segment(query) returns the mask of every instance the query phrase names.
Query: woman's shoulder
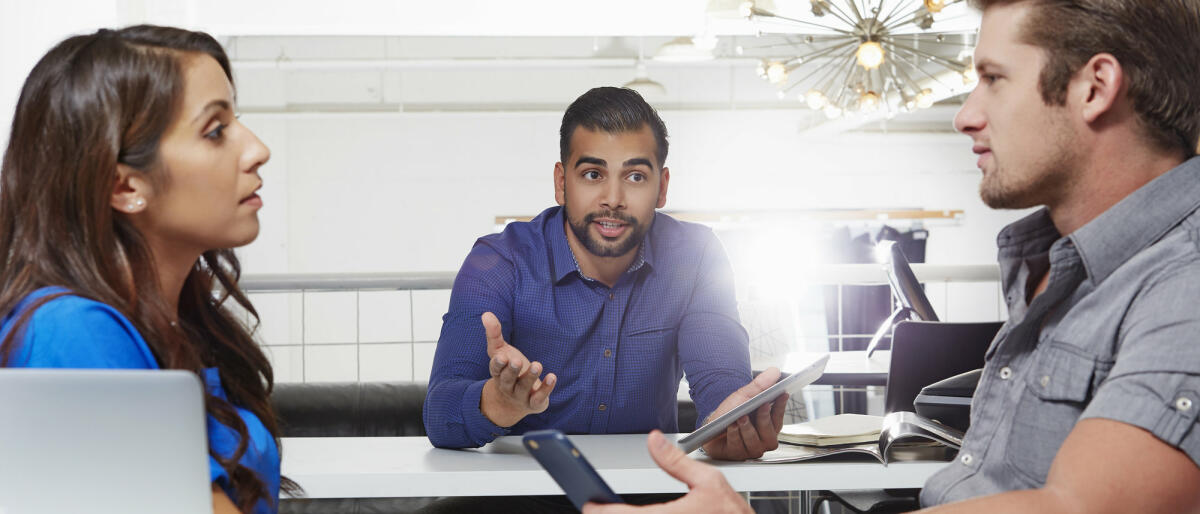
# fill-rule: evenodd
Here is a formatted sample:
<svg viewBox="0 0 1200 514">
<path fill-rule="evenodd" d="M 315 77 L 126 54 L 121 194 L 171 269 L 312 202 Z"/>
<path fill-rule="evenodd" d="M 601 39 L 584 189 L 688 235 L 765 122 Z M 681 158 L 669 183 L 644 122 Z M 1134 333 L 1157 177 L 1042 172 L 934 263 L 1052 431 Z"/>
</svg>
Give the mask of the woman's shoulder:
<svg viewBox="0 0 1200 514">
<path fill-rule="evenodd" d="M 15 366 L 40 367 L 123 368 L 158 368 L 156 360 L 147 344 L 130 321 L 111 305 L 78 295 L 63 287 L 46 287 L 29 294 L 4 320 L 3 330 L 6 334 L 30 307 L 34 310 L 23 327 L 16 327 L 22 332 L 9 364 Z"/>
</svg>

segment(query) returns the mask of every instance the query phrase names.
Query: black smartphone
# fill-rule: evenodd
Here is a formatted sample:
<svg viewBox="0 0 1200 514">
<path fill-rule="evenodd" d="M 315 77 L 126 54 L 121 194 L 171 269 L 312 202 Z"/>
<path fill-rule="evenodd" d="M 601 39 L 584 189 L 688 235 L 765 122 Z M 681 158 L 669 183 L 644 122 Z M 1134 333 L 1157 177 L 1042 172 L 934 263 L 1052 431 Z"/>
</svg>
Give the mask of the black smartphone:
<svg viewBox="0 0 1200 514">
<path fill-rule="evenodd" d="M 581 510 L 587 502 L 606 503 L 623 503 L 622 499 L 608 486 L 586 459 L 562 432 L 557 430 L 541 430 L 526 433 L 523 438 L 523 443 L 529 452 L 559 485 L 576 508 Z"/>
</svg>

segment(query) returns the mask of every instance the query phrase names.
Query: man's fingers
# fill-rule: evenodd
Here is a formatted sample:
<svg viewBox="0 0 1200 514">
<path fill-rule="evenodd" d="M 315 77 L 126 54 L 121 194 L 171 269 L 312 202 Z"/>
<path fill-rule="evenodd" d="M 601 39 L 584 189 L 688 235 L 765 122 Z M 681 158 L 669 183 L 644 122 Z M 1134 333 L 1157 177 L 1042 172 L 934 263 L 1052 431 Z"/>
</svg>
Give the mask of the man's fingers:
<svg viewBox="0 0 1200 514">
<path fill-rule="evenodd" d="M 787 407 L 790 395 L 785 392 L 772 403 L 771 414 L 772 423 L 777 433 L 781 430 Z"/>
<path fill-rule="evenodd" d="M 513 391 L 518 378 L 520 367 L 517 362 L 509 362 L 508 366 L 505 367 L 498 377 L 498 387 L 500 391 L 506 395 L 511 395 Z"/>
<path fill-rule="evenodd" d="M 506 356 L 500 355 L 490 358 L 489 365 L 489 373 L 494 378 L 498 378 L 508 365 L 508 360 Z"/>
<path fill-rule="evenodd" d="M 502 334 L 501 325 L 497 317 L 492 312 L 485 312 L 481 317 L 482 324 L 484 325 L 487 342 L 487 353 L 489 357 L 494 356 L 496 352 L 503 348 L 507 344 L 504 340 Z"/>
<path fill-rule="evenodd" d="M 620 503 L 606 504 L 601 504 L 589 502 L 583 507 L 582 514 L 629 514 L 640 513 L 646 510 L 655 507 L 638 507 Z M 651 512 L 658 512 L 657 508 Z"/>
<path fill-rule="evenodd" d="M 528 399 L 529 395 L 534 389 L 534 385 L 538 381 L 541 370 L 541 363 L 534 362 L 523 366 L 518 373 L 518 378 L 514 390 L 514 396 L 523 399 Z"/>
<path fill-rule="evenodd" d="M 780 375 L 778 368 L 770 367 L 760 373 L 750 382 L 740 388 L 730 395 L 730 398 L 736 398 L 737 400 L 730 408 L 742 403 L 767 389 L 771 386 L 778 382 Z"/>
<path fill-rule="evenodd" d="M 540 385 L 529 397 L 529 406 L 539 412 L 543 411 L 548 405 L 548 396 L 553 390 L 556 384 L 557 378 L 553 373 L 548 373 Z"/>
<path fill-rule="evenodd" d="M 764 452 L 764 444 L 760 438 L 755 425 L 748 416 L 739 419 L 735 424 L 744 448 L 731 448 L 740 458 L 759 458 Z"/>
<path fill-rule="evenodd" d="M 648 435 L 647 444 L 650 455 L 659 466 L 670 475 L 692 488 L 712 478 L 713 473 L 720 474 L 716 469 L 687 457 L 677 446 L 666 439 L 660 431 L 654 430 Z"/>
<path fill-rule="evenodd" d="M 754 426 L 763 451 L 775 450 L 778 446 L 777 434 L 779 429 L 773 424 L 772 413 L 772 409 L 774 402 L 761 406 L 756 412 Z"/>
</svg>

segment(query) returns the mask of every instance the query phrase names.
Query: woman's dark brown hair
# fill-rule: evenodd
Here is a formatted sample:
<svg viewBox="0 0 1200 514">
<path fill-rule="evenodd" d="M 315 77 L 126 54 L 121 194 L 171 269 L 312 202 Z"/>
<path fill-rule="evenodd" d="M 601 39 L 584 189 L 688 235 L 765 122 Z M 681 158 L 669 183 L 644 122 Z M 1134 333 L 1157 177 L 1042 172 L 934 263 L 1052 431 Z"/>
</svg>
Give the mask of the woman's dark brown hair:
<svg viewBox="0 0 1200 514">
<path fill-rule="evenodd" d="M 145 239 L 123 213 L 116 212 L 110 204 L 119 162 L 143 173 L 156 184 L 170 185 L 159 156 L 160 140 L 180 110 L 187 59 L 203 54 L 216 59 L 232 84 L 230 63 L 219 43 L 207 34 L 173 28 L 142 25 L 72 37 L 55 46 L 36 65 L 21 90 L 0 177 L 0 313 L 11 313 L 26 296 L 44 286 L 62 286 L 72 294 L 108 304 L 125 315 L 146 340 L 162 368 L 190 370 L 199 374 L 206 367 L 217 367 L 229 402 L 207 394 L 206 412 L 238 433 L 241 443 L 230 458 L 209 450 L 227 472 L 238 497 L 232 499 L 243 512 L 250 512 L 261 498 L 274 505 L 263 480 L 238 462 L 248 448 L 248 431 L 233 405 L 247 409 L 261 420 L 278 442 L 278 427 L 268 402 L 274 378 L 270 364 L 248 329 L 229 309 L 234 302 L 257 322 L 257 314 L 237 284 L 241 268 L 231 249 L 207 250 L 192 267 L 179 298 L 177 327 L 171 323 L 176 317 L 161 294 L 153 255 Z M 0 344 L 0 366 L 7 365 L 34 310 L 59 295 L 48 295 L 22 311 Z"/>
</svg>

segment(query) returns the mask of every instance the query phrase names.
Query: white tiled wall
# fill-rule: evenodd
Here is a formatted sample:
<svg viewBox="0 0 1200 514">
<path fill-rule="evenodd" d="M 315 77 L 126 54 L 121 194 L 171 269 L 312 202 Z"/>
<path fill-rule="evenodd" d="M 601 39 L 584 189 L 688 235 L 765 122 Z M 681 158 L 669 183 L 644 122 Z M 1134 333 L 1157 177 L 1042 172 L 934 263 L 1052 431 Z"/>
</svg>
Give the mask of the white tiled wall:
<svg viewBox="0 0 1200 514">
<path fill-rule="evenodd" d="M 259 314 L 260 324 L 254 336 L 264 347 L 274 369 L 276 382 L 367 381 L 427 381 L 444 314 L 449 302 L 450 290 L 421 290 L 417 291 L 341 291 L 252 293 L 249 297 Z"/>
<path fill-rule="evenodd" d="M 261 322 L 255 337 L 263 344 L 274 367 L 277 382 L 364 381 L 427 381 L 450 294 L 450 290 L 417 290 L 413 291 L 359 291 L 256 293 L 249 296 L 259 313 Z M 739 300 L 743 322 L 751 336 L 752 355 L 773 355 L 783 351 L 778 347 L 792 345 L 796 349 L 818 350 L 826 347 L 828 335 L 820 289 L 815 288 L 801 300 Z M 926 285 L 926 292 L 941 320 L 955 322 L 1000 320 L 1006 317 L 998 282 L 931 282 Z"/>
</svg>

